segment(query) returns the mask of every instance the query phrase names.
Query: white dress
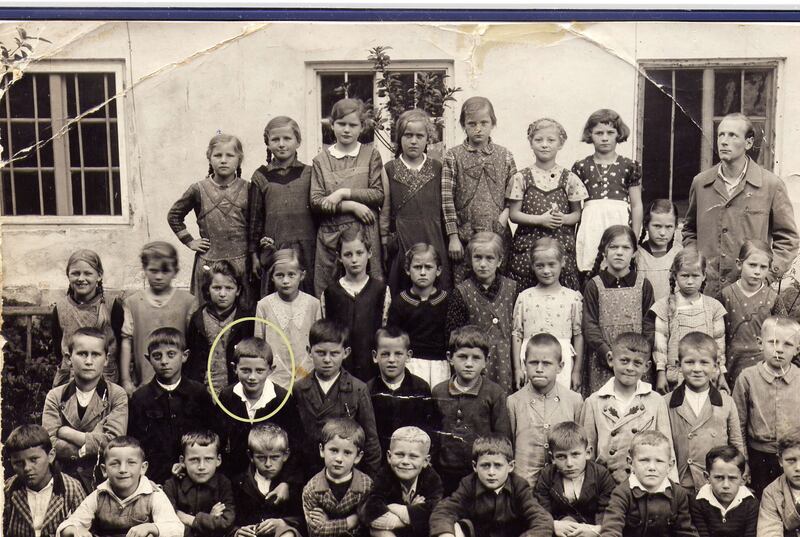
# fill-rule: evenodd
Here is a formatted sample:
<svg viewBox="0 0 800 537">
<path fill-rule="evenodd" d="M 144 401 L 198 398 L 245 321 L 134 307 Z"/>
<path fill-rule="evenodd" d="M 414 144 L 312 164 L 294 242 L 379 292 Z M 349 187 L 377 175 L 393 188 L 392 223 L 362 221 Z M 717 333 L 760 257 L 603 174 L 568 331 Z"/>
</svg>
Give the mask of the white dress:
<svg viewBox="0 0 800 537">
<path fill-rule="evenodd" d="M 546 332 L 556 337 L 561 345 L 564 366 L 556 380 L 569 389 L 571 382 L 571 376 L 575 352 L 571 342 L 573 336 L 581 334 L 582 308 L 582 297 L 580 293 L 562 286 L 556 293 L 544 292 L 538 285 L 520 293 L 516 301 L 513 314 L 513 336 L 522 341 L 519 358 L 524 366 L 525 349 L 529 339 L 539 333 Z"/>
</svg>

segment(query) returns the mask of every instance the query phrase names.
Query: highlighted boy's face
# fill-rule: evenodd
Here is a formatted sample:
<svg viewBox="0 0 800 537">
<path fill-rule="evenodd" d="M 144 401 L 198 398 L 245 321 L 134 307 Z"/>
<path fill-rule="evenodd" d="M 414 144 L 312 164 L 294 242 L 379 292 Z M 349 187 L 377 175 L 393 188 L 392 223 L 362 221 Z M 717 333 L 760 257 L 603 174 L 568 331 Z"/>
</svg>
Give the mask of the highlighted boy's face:
<svg viewBox="0 0 800 537">
<path fill-rule="evenodd" d="M 526 348 L 525 368 L 527 377 L 534 388 L 541 392 L 549 391 L 555 384 L 557 376 L 563 368 L 563 362 L 561 358 L 561 350 L 560 346 L 554 345 L 538 345 Z"/>
<path fill-rule="evenodd" d="M 395 440 L 390 443 L 390 448 L 387 452 L 387 461 L 394 474 L 401 480 L 405 482 L 412 482 L 430 462 L 430 455 L 428 451 L 421 442 L 414 442 L 403 440 Z"/>
<path fill-rule="evenodd" d="M 221 456 L 218 452 L 217 446 L 213 443 L 206 446 L 195 444 L 187 446 L 184 453 L 181 457 L 181 461 L 184 463 L 187 475 L 193 483 L 200 484 L 208 482 L 215 474 L 217 469 L 221 464 Z"/>
<path fill-rule="evenodd" d="M 711 379 L 715 377 L 717 373 L 717 368 L 716 357 L 710 355 L 705 349 L 689 348 L 682 349 L 682 355 L 680 359 L 680 368 L 685 380 L 686 385 L 691 389 L 699 392 L 708 389 Z"/>
<path fill-rule="evenodd" d="M 561 475 L 568 479 L 574 479 L 580 476 L 585 470 L 587 461 L 591 459 L 591 448 L 583 445 L 577 445 L 567 449 L 559 449 L 552 452 L 552 456 L 553 462 Z"/>
<path fill-rule="evenodd" d="M 39 491 L 50 481 L 51 477 L 50 465 L 55 460 L 55 451 L 46 452 L 42 447 L 37 446 L 8 454 L 8 460 L 14 472 L 27 488 L 35 491 Z"/>
<path fill-rule="evenodd" d="M 236 367 L 236 371 L 239 382 L 241 383 L 245 394 L 248 398 L 255 398 L 260 397 L 267 379 L 274 369 L 274 366 L 268 364 L 266 359 L 259 357 L 241 357 Z"/>
<path fill-rule="evenodd" d="M 187 361 L 190 351 L 181 349 L 177 345 L 167 344 L 161 344 L 153 348 L 147 356 L 155 372 L 157 379 L 164 384 L 175 384 L 181 377 L 182 365 Z M 206 357 L 200 357 L 201 360 Z"/>
<path fill-rule="evenodd" d="M 314 367 L 315 374 L 322 380 L 329 380 L 334 378 L 341 370 L 341 365 L 344 360 L 350 353 L 350 347 L 344 347 L 342 343 L 332 342 L 321 342 L 310 347 L 309 351 Z"/>
<path fill-rule="evenodd" d="M 665 443 L 657 445 L 648 445 L 640 444 L 635 447 L 633 455 L 629 459 L 631 467 L 631 471 L 645 488 L 650 492 L 655 491 L 662 483 L 667 476 L 670 466 L 671 468 L 672 462 L 669 443 Z"/>
<path fill-rule="evenodd" d="M 795 326 L 778 326 L 774 323 L 765 323 L 762 327 L 761 341 L 763 357 L 767 365 L 774 370 L 779 371 L 786 367 L 798 352 L 798 334 Z"/>
<path fill-rule="evenodd" d="M 620 385 L 629 387 L 637 384 L 649 367 L 649 357 L 642 353 L 638 353 L 621 347 L 614 347 L 612 351 L 612 355 L 609 360 L 609 364 L 613 371 L 615 379 Z"/>
<path fill-rule="evenodd" d="M 150 287 L 153 292 L 158 293 L 166 291 L 171 285 L 171 283 L 177 273 L 173 263 L 167 260 L 157 260 L 155 261 L 150 261 L 144 269 L 147 280 Z"/>
<path fill-rule="evenodd" d="M 354 466 L 359 463 L 362 457 L 363 453 L 355 444 L 352 440 L 337 436 L 320 446 L 320 455 L 324 460 L 326 470 L 330 477 L 334 479 L 339 479 L 345 477 L 351 473 Z"/>
<path fill-rule="evenodd" d="M 112 489 L 117 496 L 123 499 L 131 495 L 139 485 L 140 477 L 145 474 L 148 464 L 144 459 L 141 449 L 131 446 L 123 446 L 110 449 L 105 457 L 105 461 L 101 468 L 108 479 Z"/>
<path fill-rule="evenodd" d="M 86 300 L 94 296 L 101 276 L 90 264 L 84 261 L 76 261 L 69 266 L 68 273 L 69 284 L 74 293 L 74 298 L 80 301 Z"/>
<path fill-rule="evenodd" d="M 729 505 L 736 495 L 739 489 L 744 483 L 742 473 L 734 462 L 727 462 L 720 458 L 716 458 L 713 462 L 708 472 L 707 478 L 713 493 L 723 506 Z"/>
<path fill-rule="evenodd" d="M 257 449 L 249 451 L 250 459 L 259 474 L 264 477 L 271 480 L 279 474 L 289 457 L 289 451 L 287 446 L 273 449 Z"/>
<path fill-rule="evenodd" d="M 790 486 L 794 489 L 800 489 L 800 447 L 793 447 L 783 451 L 780 456 L 780 464 Z"/>
<path fill-rule="evenodd" d="M 294 129 L 290 126 L 270 128 L 267 138 L 267 146 L 277 160 L 281 162 L 285 162 L 293 159 L 300 144 L 295 135 Z"/>
<path fill-rule="evenodd" d="M 464 385 L 470 384 L 479 378 L 486 365 L 486 357 L 483 350 L 479 348 L 466 347 L 462 347 L 448 354 L 448 360 L 454 370 L 457 379 Z"/>
<path fill-rule="evenodd" d="M 514 470 L 514 461 L 508 461 L 505 455 L 499 454 L 484 454 L 479 457 L 477 461 L 473 461 L 473 468 L 477 475 L 480 482 L 489 490 L 496 490 L 504 486 L 510 473 Z"/>
<path fill-rule="evenodd" d="M 373 353 L 373 361 L 378 365 L 382 378 L 387 381 L 392 382 L 399 378 L 404 372 L 406 360 L 409 356 L 410 352 L 406 344 L 406 340 L 402 337 L 394 338 L 381 337 L 377 343 L 377 348 Z"/>
<path fill-rule="evenodd" d="M 226 275 L 217 273 L 213 275 L 212 279 L 209 286 L 209 294 L 210 302 L 215 306 L 218 311 L 223 312 L 233 307 L 240 293 L 240 290 L 234 279 Z"/>
<path fill-rule="evenodd" d="M 409 268 L 406 272 L 414 285 L 421 289 L 426 289 L 434 285 L 436 278 L 440 276 L 442 272 L 442 268 L 436 262 L 433 253 L 429 252 L 413 255 Z"/>
<path fill-rule="evenodd" d="M 104 340 L 96 337 L 81 334 L 74 336 L 70 356 L 73 373 L 78 380 L 85 382 L 91 382 L 97 380 L 102 376 L 107 359 L 106 344 Z"/>
</svg>

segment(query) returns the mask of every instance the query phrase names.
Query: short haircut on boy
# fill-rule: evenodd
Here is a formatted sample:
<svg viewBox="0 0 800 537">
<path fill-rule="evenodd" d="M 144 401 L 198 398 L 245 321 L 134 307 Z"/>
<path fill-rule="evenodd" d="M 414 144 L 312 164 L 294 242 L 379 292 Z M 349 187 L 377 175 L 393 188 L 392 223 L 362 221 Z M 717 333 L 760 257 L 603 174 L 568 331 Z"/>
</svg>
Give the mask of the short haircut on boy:
<svg viewBox="0 0 800 537">
<path fill-rule="evenodd" d="M 325 423 L 321 432 L 321 443 L 323 446 L 335 438 L 338 437 L 342 439 L 349 440 L 354 444 L 359 451 L 363 451 L 365 440 L 365 434 L 363 428 L 355 421 L 349 418 L 332 418 Z"/>
<path fill-rule="evenodd" d="M 403 340 L 406 350 L 408 350 L 410 346 L 410 338 L 407 332 L 396 326 L 388 325 L 388 326 L 380 328 L 376 331 L 375 338 L 375 344 L 376 350 L 380 343 L 381 339 L 395 339 L 399 338 Z"/>
<path fill-rule="evenodd" d="M 329 319 L 321 319 L 314 322 L 311 327 L 309 333 L 309 346 L 312 347 L 315 345 L 323 343 L 331 343 L 340 344 L 344 347 L 348 347 L 349 334 L 349 330 L 347 326 Z"/>
<path fill-rule="evenodd" d="M 285 430 L 276 425 L 267 423 L 268 424 L 258 424 L 250 430 L 247 441 L 248 447 L 251 453 L 277 450 L 285 453 L 289 453 L 289 442 L 288 435 Z"/>
<path fill-rule="evenodd" d="M 49 434 L 41 425 L 35 424 L 25 424 L 15 428 L 10 434 L 3 447 L 3 452 L 5 456 L 29 449 L 39 447 L 48 453 L 52 450 L 52 445 Z"/>
<path fill-rule="evenodd" d="M 657 447 L 664 446 L 669 450 L 670 445 L 670 441 L 662 432 L 655 430 L 646 430 L 637 433 L 634 436 L 629 447 L 629 453 L 631 457 L 635 456 L 636 448 L 644 445 Z"/>
<path fill-rule="evenodd" d="M 761 329 L 761 335 L 763 339 L 767 329 L 782 328 L 791 328 L 796 331 L 800 331 L 800 323 L 796 320 L 790 317 L 781 315 L 775 315 L 767 318 L 763 321 Z"/>
<path fill-rule="evenodd" d="M 453 353 L 462 348 L 479 348 L 487 359 L 489 354 L 489 342 L 484 332 L 478 327 L 474 325 L 465 325 L 452 331 L 450 335 L 448 347 L 449 352 Z"/>
<path fill-rule="evenodd" d="M 92 326 L 85 326 L 77 329 L 69 338 L 67 344 L 68 351 L 71 353 L 74 347 L 74 343 L 77 337 L 85 336 L 103 340 L 105 353 L 108 353 L 111 344 L 111 340 L 103 330 Z"/>
<path fill-rule="evenodd" d="M 715 340 L 707 334 L 696 331 L 687 334 L 680 340 L 679 344 L 678 353 L 679 359 L 682 359 L 688 351 L 693 350 L 700 352 L 704 355 L 711 357 L 717 363 L 717 359 L 718 349 Z"/>
<path fill-rule="evenodd" d="M 579 447 L 586 449 L 588 446 L 588 440 L 584 429 L 577 422 L 568 421 L 559 423 L 551 428 L 547 438 L 548 448 L 551 453 L 558 451 L 567 451 Z"/>
<path fill-rule="evenodd" d="M 706 456 L 705 465 L 706 470 L 710 472 L 712 465 L 718 458 L 726 463 L 734 463 L 743 475 L 744 474 L 746 465 L 746 460 L 744 456 L 735 446 L 729 445 L 720 445 L 709 450 Z"/>
<path fill-rule="evenodd" d="M 478 437 L 474 442 L 472 448 L 472 461 L 477 462 L 482 455 L 503 455 L 509 463 L 514 460 L 514 456 L 512 444 L 508 438 L 502 435 L 495 434 Z"/>
<path fill-rule="evenodd" d="M 390 451 L 392 445 L 396 442 L 405 441 L 403 442 L 417 443 L 422 445 L 426 453 L 429 452 L 431 445 L 431 437 L 423 430 L 414 426 L 406 426 L 396 429 L 392 434 L 390 440 Z"/>
<path fill-rule="evenodd" d="M 181 452 L 184 456 L 187 448 L 195 445 L 203 447 L 214 445 L 218 454 L 220 454 L 220 439 L 217 433 L 209 430 L 204 430 L 200 431 L 193 431 L 183 434 L 181 438 Z"/>
<path fill-rule="evenodd" d="M 562 350 L 561 345 L 557 338 L 551 334 L 545 332 L 541 332 L 534 335 L 528 340 L 525 351 L 525 356 L 527 357 L 529 352 L 536 348 L 552 348 L 557 352 L 557 356 L 560 362 L 562 359 Z"/>
<path fill-rule="evenodd" d="M 201 292 L 203 297 L 206 302 L 210 302 L 210 287 L 213 281 L 214 276 L 219 274 L 227 277 L 231 279 L 239 290 L 242 286 L 242 278 L 235 266 L 230 261 L 224 260 L 213 261 L 208 270 L 203 270 L 201 284 Z"/>
<path fill-rule="evenodd" d="M 788 449 L 800 448 L 800 431 L 796 430 L 793 433 L 779 439 L 777 443 L 777 455 L 780 457 L 784 452 L 790 450 Z"/>
<path fill-rule="evenodd" d="M 145 344 L 148 355 L 154 351 L 158 346 L 173 346 L 185 352 L 187 346 L 185 336 L 181 331 L 173 327 L 161 327 L 152 331 L 147 337 Z"/>
<path fill-rule="evenodd" d="M 253 337 L 248 337 L 241 340 L 234 348 L 234 359 L 237 365 L 242 358 L 257 358 L 264 359 L 270 367 L 273 363 L 273 353 L 269 344 L 264 339 Z"/>
<path fill-rule="evenodd" d="M 614 349 L 628 350 L 627 351 L 639 354 L 649 355 L 651 351 L 651 347 L 647 339 L 641 334 L 633 332 L 625 332 L 618 335 L 614 340 L 612 347 L 612 353 Z"/>
<path fill-rule="evenodd" d="M 155 241 L 146 244 L 142 249 L 140 256 L 141 263 L 143 268 L 147 268 L 150 263 L 157 263 L 161 262 L 161 266 L 165 265 L 173 269 L 177 272 L 178 268 L 178 255 L 177 251 L 173 245 L 164 241 Z"/>
<path fill-rule="evenodd" d="M 146 454 L 139 440 L 132 436 L 123 435 L 111 439 L 103 450 L 103 460 L 105 461 L 108 457 L 111 450 L 115 448 L 131 447 L 139 450 L 142 461 L 146 461 Z"/>
</svg>

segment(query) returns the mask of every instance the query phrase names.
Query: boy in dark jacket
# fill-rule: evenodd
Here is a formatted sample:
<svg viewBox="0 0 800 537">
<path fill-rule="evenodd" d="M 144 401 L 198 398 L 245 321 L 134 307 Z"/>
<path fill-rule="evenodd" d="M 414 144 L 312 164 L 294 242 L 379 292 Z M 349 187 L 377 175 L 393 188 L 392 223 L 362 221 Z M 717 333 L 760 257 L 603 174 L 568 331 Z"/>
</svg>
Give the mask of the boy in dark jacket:
<svg viewBox="0 0 800 537">
<path fill-rule="evenodd" d="M 234 494 L 236 509 L 236 527 L 233 533 L 237 537 L 273 536 L 278 537 L 300 537 L 299 531 L 303 526 L 303 517 L 301 497 L 303 483 L 286 465 L 289 455 L 289 438 L 284 430 L 272 424 L 256 425 L 248 434 L 248 455 L 251 466 L 234 480 Z"/>
<path fill-rule="evenodd" d="M 430 537 L 455 537 L 457 524 L 464 535 L 470 537 L 551 537 L 554 531 L 553 518 L 536 501 L 526 480 L 513 473 L 514 466 L 513 451 L 509 438 L 498 435 L 476 438 L 472 448 L 472 454 L 474 473 L 464 478 L 453 495 L 441 501 L 434 509 L 430 519 Z"/>
<path fill-rule="evenodd" d="M 392 433 L 401 427 L 414 426 L 424 429 L 429 429 L 432 410 L 432 404 L 430 388 L 426 381 L 410 372 L 405 366 L 406 360 L 411 356 L 409 335 L 395 326 L 378 329 L 375 336 L 376 348 L 373 352 L 373 360 L 378 366 L 380 374 L 367 383 L 375 415 L 378 436 L 382 450 L 388 450 Z"/>
<path fill-rule="evenodd" d="M 591 453 L 586 436 L 582 428 L 576 422 L 563 422 L 554 426 L 550 431 L 547 442 L 553 463 L 546 465 L 540 474 L 534 490 L 534 495 L 541 505 L 553 516 L 556 535 L 573 534 L 579 529 L 599 533 L 602 517 L 616 484 L 608 471 L 601 465 L 591 460 Z"/>
<path fill-rule="evenodd" d="M 433 508 L 442 498 L 442 483 L 437 473 L 430 466 L 430 456 L 431 438 L 422 429 L 410 426 L 397 429 L 391 436 L 390 447 L 387 454 L 387 466 L 383 468 L 374 481 L 372 490 L 360 508 L 359 517 L 364 525 L 371 528 L 372 532 L 390 532 L 398 537 L 429 537 L 429 519 Z"/>
<path fill-rule="evenodd" d="M 163 484 L 170 478 L 172 466 L 182 454 L 181 437 L 188 432 L 207 428 L 209 419 L 214 410 L 208 391 L 201 383 L 186 378 L 181 372 L 188 357 L 184 336 L 181 331 L 171 327 L 155 329 L 147 338 L 147 358 L 155 372 L 154 379 L 136 389 L 131 398 L 128 433 L 139 440 L 143 447 L 149 462 L 148 477 L 156 483 Z"/>
<path fill-rule="evenodd" d="M 329 319 L 321 319 L 312 324 L 309 334 L 309 354 L 314 365 L 314 373 L 296 383 L 293 393 L 306 435 L 303 445 L 302 459 L 308 478 L 322 470 L 323 464 L 319 456 L 319 445 L 321 441 L 321 432 L 325 422 L 333 418 L 352 418 L 363 428 L 365 436 L 364 454 L 360 466 L 367 475 L 375 475 L 380 468 L 381 453 L 376 430 L 375 417 L 367 386 L 342 367 L 342 363 L 351 351 L 347 342 L 349 335 L 346 327 Z"/>
<path fill-rule="evenodd" d="M 698 537 L 689 513 L 689 504 L 687 495 L 683 488 L 669 479 L 668 474 L 670 469 L 674 464 L 670 441 L 663 433 L 655 430 L 646 430 L 636 434 L 632 440 L 629 452 L 631 475 L 614 489 L 602 522 L 601 536 L 609 537 Z"/>
</svg>

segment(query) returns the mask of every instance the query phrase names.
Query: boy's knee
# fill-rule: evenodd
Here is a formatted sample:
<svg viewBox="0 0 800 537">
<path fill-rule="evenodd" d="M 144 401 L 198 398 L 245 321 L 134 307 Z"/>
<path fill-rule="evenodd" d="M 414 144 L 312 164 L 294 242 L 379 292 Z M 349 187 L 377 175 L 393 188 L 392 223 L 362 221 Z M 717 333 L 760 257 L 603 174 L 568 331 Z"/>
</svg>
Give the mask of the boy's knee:
<svg viewBox="0 0 800 537">
<path fill-rule="evenodd" d="M 454 528 L 454 533 L 455 537 L 477 537 L 474 526 L 470 520 L 466 519 L 461 519 L 455 523 Z"/>
</svg>

